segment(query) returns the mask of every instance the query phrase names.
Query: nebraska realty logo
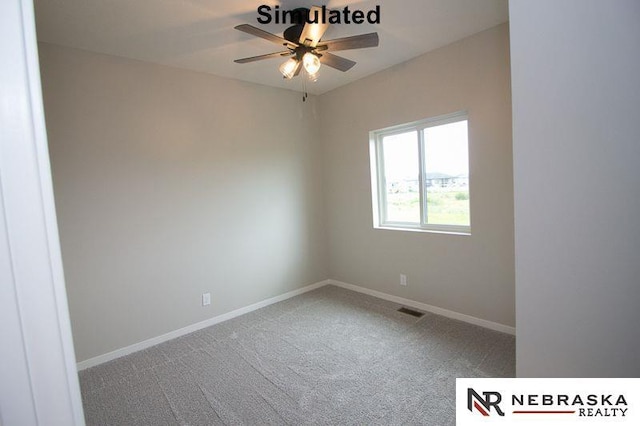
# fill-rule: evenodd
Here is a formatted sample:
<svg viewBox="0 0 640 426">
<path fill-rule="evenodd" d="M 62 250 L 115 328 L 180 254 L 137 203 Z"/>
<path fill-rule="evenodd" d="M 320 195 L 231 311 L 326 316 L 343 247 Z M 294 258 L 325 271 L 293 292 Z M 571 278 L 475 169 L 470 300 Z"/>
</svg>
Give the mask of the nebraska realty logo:
<svg viewBox="0 0 640 426">
<path fill-rule="evenodd" d="M 638 412 L 640 401 L 640 379 L 456 379 L 456 419 L 458 425 L 471 425 L 491 423 L 504 421 L 510 424 L 525 423 L 529 425 L 539 423 L 554 423 L 605 424 L 609 423 L 640 424 L 640 416 Z"/>
<path fill-rule="evenodd" d="M 484 397 L 482 397 L 473 389 L 468 387 L 467 403 L 467 407 L 470 412 L 475 410 L 484 416 L 490 416 L 492 407 L 499 416 L 505 416 L 499 405 L 502 399 L 501 393 L 491 391 L 483 392 Z"/>
</svg>

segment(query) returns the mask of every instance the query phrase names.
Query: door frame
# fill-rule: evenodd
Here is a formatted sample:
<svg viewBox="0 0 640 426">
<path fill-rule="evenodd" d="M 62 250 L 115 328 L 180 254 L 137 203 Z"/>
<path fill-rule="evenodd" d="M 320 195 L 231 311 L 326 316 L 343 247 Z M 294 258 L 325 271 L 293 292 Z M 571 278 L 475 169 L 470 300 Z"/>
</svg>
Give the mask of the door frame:
<svg viewBox="0 0 640 426">
<path fill-rule="evenodd" d="M 72 339 L 54 200 L 42 98 L 33 2 L 29 0 L 2 0 L 0 4 L 0 55 L 2 62 L 0 69 L 0 336 L 0 424 L 49 425 L 85 425 Z"/>
</svg>

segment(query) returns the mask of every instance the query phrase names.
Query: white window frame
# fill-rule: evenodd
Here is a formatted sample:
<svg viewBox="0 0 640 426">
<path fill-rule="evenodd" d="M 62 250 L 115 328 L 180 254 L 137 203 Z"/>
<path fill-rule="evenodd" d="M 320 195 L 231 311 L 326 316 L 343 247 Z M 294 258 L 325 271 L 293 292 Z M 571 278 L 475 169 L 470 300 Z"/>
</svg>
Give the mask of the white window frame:
<svg viewBox="0 0 640 426">
<path fill-rule="evenodd" d="M 427 224 L 427 214 L 425 210 L 427 195 L 427 189 L 424 184 L 424 177 L 427 173 L 423 155 L 425 142 L 422 131 L 428 128 L 463 121 L 468 121 L 468 114 L 465 110 L 409 123 L 393 126 L 369 132 L 370 147 L 373 220 L 374 229 L 391 229 L 471 235 L 471 225 L 461 225 Z M 420 210 L 420 223 L 389 221 L 386 217 L 386 183 L 384 173 L 384 150 L 382 141 L 386 137 L 398 134 L 411 132 L 416 130 L 418 139 L 418 145 Z M 469 144 L 469 139 L 467 134 L 467 144 Z M 471 222 L 471 210 L 469 213 Z"/>
</svg>

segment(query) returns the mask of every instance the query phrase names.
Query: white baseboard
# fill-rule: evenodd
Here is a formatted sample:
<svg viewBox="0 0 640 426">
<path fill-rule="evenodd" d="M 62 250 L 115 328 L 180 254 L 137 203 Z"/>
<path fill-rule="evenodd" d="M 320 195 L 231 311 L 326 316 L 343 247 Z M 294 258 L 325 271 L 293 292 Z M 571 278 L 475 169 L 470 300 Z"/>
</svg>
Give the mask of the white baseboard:
<svg viewBox="0 0 640 426">
<path fill-rule="evenodd" d="M 509 334 L 515 335 L 515 327 L 505 325 L 419 302 L 332 279 L 328 279 L 252 304 L 170 332 L 159 336 L 82 361 L 77 364 L 77 369 L 80 371 L 112 360 L 196 331 L 228 320 L 270 305 L 319 288 L 329 284 L 379 298 L 424 311 L 440 315 Z"/>
<path fill-rule="evenodd" d="M 150 339 L 91 358 L 77 363 L 77 367 L 78 371 L 86 369 L 112 360 L 147 348 L 164 342 L 222 322 L 270 305 L 296 296 L 316 289 L 329 284 L 329 280 L 319 282 L 310 285 L 246 306 L 211 318 Z"/>
<path fill-rule="evenodd" d="M 457 312 L 445 309 L 419 302 L 370 289 L 351 284 L 345 283 L 337 280 L 329 279 L 328 284 L 334 285 L 343 288 L 372 296 L 424 311 L 429 312 L 465 322 L 508 334 L 515 335 L 516 331 L 515 327 L 510 326 L 475 317 Z"/>
</svg>

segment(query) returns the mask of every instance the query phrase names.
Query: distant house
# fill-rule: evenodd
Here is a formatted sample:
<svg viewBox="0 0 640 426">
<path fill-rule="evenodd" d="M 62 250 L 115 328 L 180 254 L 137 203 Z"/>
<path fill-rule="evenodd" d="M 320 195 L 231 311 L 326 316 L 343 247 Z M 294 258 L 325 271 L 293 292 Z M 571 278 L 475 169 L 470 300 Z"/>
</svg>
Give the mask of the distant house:
<svg viewBox="0 0 640 426">
<path fill-rule="evenodd" d="M 428 173 L 425 179 L 426 187 L 439 187 L 443 188 L 452 187 L 467 187 L 469 183 L 469 179 L 468 175 L 464 174 L 457 175 L 455 176 L 437 172 L 435 173 Z"/>
</svg>

